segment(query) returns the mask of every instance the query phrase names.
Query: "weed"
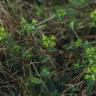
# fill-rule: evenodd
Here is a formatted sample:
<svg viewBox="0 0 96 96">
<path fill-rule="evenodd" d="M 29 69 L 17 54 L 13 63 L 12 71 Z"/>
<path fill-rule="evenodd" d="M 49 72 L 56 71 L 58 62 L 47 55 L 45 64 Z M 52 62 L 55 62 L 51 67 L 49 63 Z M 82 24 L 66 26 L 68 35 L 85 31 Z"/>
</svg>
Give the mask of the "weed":
<svg viewBox="0 0 96 96">
<path fill-rule="evenodd" d="M 0 26 L 0 41 L 2 41 L 6 39 L 7 39 L 9 34 L 8 33 L 3 26 Z"/>
<path fill-rule="evenodd" d="M 0 5 L 0 43 L 0 96 L 80 96 L 84 95 L 89 96 L 95 96 L 96 78 L 96 35 L 95 31 L 96 27 L 96 8 L 92 8 L 96 6 L 93 0 L 16 0 L 1 0 Z M 10 29 L 15 29 L 14 32 L 9 32 Z"/>
<path fill-rule="evenodd" d="M 96 24 L 96 9 L 90 13 L 90 16 L 92 24 L 94 27 Z"/>
<path fill-rule="evenodd" d="M 55 16 L 58 21 L 60 21 L 64 20 L 65 15 L 66 17 L 66 12 L 64 8 L 58 8 L 58 6 L 56 11 L 55 9 Z"/>
<path fill-rule="evenodd" d="M 29 23 L 23 18 L 21 18 L 21 28 L 23 33 L 26 34 L 30 34 L 38 32 L 37 31 L 37 27 L 34 25 L 36 25 L 38 21 L 36 19 L 32 19 L 32 21 L 33 22 Z"/>
<path fill-rule="evenodd" d="M 47 36 L 43 34 L 42 36 L 42 40 L 41 40 L 43 47 L 49 50 L 53 50 L 55 48 L 56 44 L 56 39 L 53 35 L 51 36 Z"/>
</svg>

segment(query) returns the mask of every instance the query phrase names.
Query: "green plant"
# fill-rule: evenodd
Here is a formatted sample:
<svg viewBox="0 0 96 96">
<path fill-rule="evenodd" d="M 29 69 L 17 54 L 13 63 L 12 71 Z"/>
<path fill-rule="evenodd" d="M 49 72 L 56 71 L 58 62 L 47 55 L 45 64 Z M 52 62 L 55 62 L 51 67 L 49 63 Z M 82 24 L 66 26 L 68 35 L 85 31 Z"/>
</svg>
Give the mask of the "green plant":
<svg viewBox="0 0 96 96">
<path fill-rule="evenodd" d="M 58 6 L 56 11 L 55 9 L 55 16 L 58 21 L 60 21 L 64 20 L 64 18 L 66 14 L 66 13 L 65 9 L 60 7 L 59 9 Z"/>
<path fill-rule="evenodd" d="M 36 6 L 36 14 L 37 16 L 41 16 L 44 17 L 45 15 L 44 14 L 44 10 L 42 6 Z"/>
<path fill-rule="evenodd" d="M 48 79 L 49 75 L 51 74 L 49 70 L 47 70 L 49 69 L 45 67 L 43 68 L 42 69 L 40 73 L 41 77 L 45 79 Z"/>
<path fill-rule="evenodd" d="M 2 41 L 6 39 L 7 39 L 7 38 L 9 34 L 8 33 L 3 26 L 0 26 L 0 41 Z"/>
<path fill-rule="evenodd" d="M 67 49 L 77 49 L 78 51 L 78 48 L 83 48 L 84 46 L 83 40 L 79 39 L 71 41 L 71 43 L 65 46 Z"/>
<path fill-rule="evenodd" d="M 0 96 L 57 96 L 62 96 L 60 95 L 67 96 L 82 96 L 83 92 L 85 96 L 92 96 L 95 90 L 96 84 L 96 43 L 95 39 L 96 23 L 96 9 L 93 10 L 93 5 L 94 1 L 90 0 L 49 0 L 45 2 L 46 0 L 8 0 L 1 0 L 5 3 L 0 3 L 0 7 L 2 7 L 0 10 L 2 14 L 0 16 L 0 23 L 6 27 L 0 26 Z M 88 7 L 92 4 L 92 9 Z M 12 31 L 10 30 L 15 28 L 14 32 Z M 82 91 L 82 89 L 88 89 L 84 92 L 85 90 Z M 10 32 L 7 32 L 6 28 L 10 31 Z M 21 18 L 21 23 L 20 21 Z"/>
<path fill-rule="evenodd" d="M 83 41 L 80 39 L 79 39 L 74 43 L 76 47 L 81 47 L 83 45 Z"/>
<path fill-rule="evenodd" d="M 44 35 L 43 33 L 41 41 L 44 48 L 51 50 L 55 48 L 56 44 L 56 37 L 52 35 L 50 36 Z"/>
<path fill-rule="evenodd" d="M 94 10 L 90 13 L 91 22 L 93 26 L 96 25 L 96 9 Z"/>
<path fill-rule="evenodd" d="M 96 66 L 89 66 L 86 71 L 85 79 L 88 80 L 96 81 Z"/>
<path fill-rule="evenodd" d="M 86 49 L 85 52 L 86 61 L 87 65 L 86 72 L 85 71 L 84 79 L 86 80 L 87 84 L 87 94 L 88 96 L 92 96 L 93 90 L 94 92 L 94 86 L 95 88 L 94 84 L 95 86 L 96 76 L 96 64 L 95 66 L 96 62 L 96 47 L 90 47 Z"/>
<path fill-rule="evenodd" d="M 38 32 L 37 31 L 37 29 L 36 24 L 39 22 L 37 20 L 33 18 L 31 23 L 27 22 L 22 16 L 21 21 L 21 31 L 25 34 L 30 34 Z"/>
<path fill-rule="evenodd" d="M 95 65 L 96 61 L 96 47 L 88 47 L 90 48 L 86 48 L 85 52 L 86 58 L 88 61 L 89 65 Z"/>
<path fill-rule="evenodd" d="M 72 68 L 77 70 L 81 68 L 82 68 L 82 64 L 78 63 L 73 64 L 73 67 Z"/>
<path fill-rule="evenodd" d="M 88 96 L 92 96 L 92 94 L 94 90 L 96 78 L 96 64 L 95 66 L 96 62 L 96 47 L 95 46 L 93 47 L 91 46 L 93 45 L 89 46 L 90 42 L 89 44 L 87 41 L 83 43 L 81 40 L 76 41 L 74 44 L 73 42 L 73 46 L 75 43 L 75 46 L 78 46 L 76 48 L 80 47 L 84 48 L 85 54 L 84 52 L 84 57 L 85 59 L 83 63 L 79 63 L 81 62 L 77 60 L 77 63 L 73 64 L 72 69 L 76 69 L 74 70 L 78 72 L 83 69 L 84 71 L 85 69 L 84 80 L 86 81 L 87 93 Z M 75 48 L 74 46 L 73 48 Z"/>
<path fill-rule="evenodd" d="M 42 80 L 36 77 L 31 76 L 31 78 L 30 76 L 27 80 L 27 85 L 30 86 L 33 84 L 34 85 L 38 85 L 42 84 Z"/>
<path fill-rule="evenodd" d="M 69 22 L 69 26 L 72 31 L 74 31 L 76 26 L 76 22 L 73 20 Z"/>
<path fill-rule="evenodd" d="M 96 65 L 95 67 L 96 61 L 96 48 L 94 47 L 89 47 L 91 48 L 87 48 L 85 52 L 86 52 L 86 57 L 88 65 L 88 67 L 86 71 L 85 79 L 89 79 L 90 81 L 90 79 L 94 81 L 95 79 L 96 81 L 96 75 L 95 77 L 96 73 Z"/>
<path fill-rule="evenodd" d="M 22 46 L 18 44 L 13 44 L 15 45 L 12 45 L 10 49 L 9 49 L 11 54 L 13 55 L 14 53 L 14 56 L 20 56 L 21 54 Z"/>
<path fill-rule="evenodd" d="M 32 59 L 33 55 L 32 51 L 33 50 L 29 49 L 25 51 L 23 55 L 25 59 L 29 60 Z"/>
<path fill-rule="evenodd" d="M 76 0 L 69 0 L 69 1 L 72 5 L 76 7 L 81 6 L 81 7 L 85 5 L 86 5 L 87 2 L 88 4 L 89 0 L 78 0 L 80 1 Z"/>
<path fill-rule="evenodd" d="M 30 75 L 31 76 L 27 76 L 26 82 L 26 86 L 28 89 L 29 94 L 31 94 L 35 96 L 38 96 L 38 93 L 40 93 L 42 86 L 43 82 L 40 78 Z"/>
</svg>

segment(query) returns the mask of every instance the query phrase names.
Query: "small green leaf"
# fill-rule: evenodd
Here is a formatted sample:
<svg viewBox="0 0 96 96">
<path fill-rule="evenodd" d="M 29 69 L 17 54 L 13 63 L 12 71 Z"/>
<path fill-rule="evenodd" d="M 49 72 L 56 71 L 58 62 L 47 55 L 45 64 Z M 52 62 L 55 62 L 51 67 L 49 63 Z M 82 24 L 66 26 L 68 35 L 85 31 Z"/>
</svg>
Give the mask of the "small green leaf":
<svg viewBox="0 0 96 96">
<path fill-rule="evenodd" d="M 70 29 L 73 31 L 75 30 L 75 21 L 73 19 L 69 24 Z"/>
<path fill-rule="evenodd" d="M 37 85 L 42 84 L 42 80 L 38 78 L 34 77 L 33 76 L 30 80 L 30 81 L 32 84 L 36 84 Z"/>
<path fill-rule="evenodd" d="M 0 26 L 0 41 L 2 41 L 6 39 L 8 39 L 6 38 L 10 35 L 8 33 L 3 26 Z"/>
<path fill-rule="evenodd" d="M 40 75 L 45 78 L 48 78 L 50 74 L 49 70 L 47 68 L 43 68 L 45 69 L 42 69 Z"/>
</svg>

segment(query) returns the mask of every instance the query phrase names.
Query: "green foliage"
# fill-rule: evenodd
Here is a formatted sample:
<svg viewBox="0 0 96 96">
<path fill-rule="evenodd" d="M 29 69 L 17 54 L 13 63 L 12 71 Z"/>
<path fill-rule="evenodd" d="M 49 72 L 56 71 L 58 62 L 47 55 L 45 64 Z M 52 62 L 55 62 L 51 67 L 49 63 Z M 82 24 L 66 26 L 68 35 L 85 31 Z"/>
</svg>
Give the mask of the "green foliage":
<svg viewBox="0 0 96 96">
<path fill-rule="evenodd" d="M 85 51 L 85 54 L 88 61 L 89 65 L 95 65 L 96 63 L 96 47 L 89 47 L 91 48 L 87 48 Z"/>
<path fill-rule="evenodd" d="M 72 5 L 76 7 L 81 6 L 81 7 L 85 5 L 87 3 L 88 3 L 89 0 L 78 0 L 80 1 L 76 0 L 69 0 L 69 1 Z"/>
<path fill-rule="evenodd" d="M 7 42 L 11 42 L 7 44 L 8 49 L 10 53 L 10 55 L 18 56 L 22 56 L 23 53 L 26 47 L 26 45 L 18 42 L 14 39 L 16 38 L 11 37 L 7 40 L 10 40 Z"/>
<path fill-rule="evenodd" d="M 92 96 L 93 90 L 94 92 L 94 87 L 96 86 L 94 86 L 96 79 L 96 64 L 95 66 L 96 62 L 96 47 L 90 47 L 86 49 L 85 52 L 86 61 L 88 68 L 87 66 L 84 78 L 86 80 L 87 84 L 87 90 L 88 96 Z M 89 92 L 89 90 L 90 90 L 90 91 Z"/>
<path fill-rule="evenodd" d="M 87 80 L 91 80 L 95 81 L 96 79 L 96 65 L 95 67 L 96 61 L 96 48 L 94 47 L 89 47 L 91 48 L 87 48 L 85 52 L 86 52 L 86 57 L 88 65 L 88 67 L 86 71 L 85 79 Z"/>
<path fill-rule="evenodd" d="M 89 80 L 93 81 L 96 81 L 96 66 L 89 66 L 86 71 L 85 79 L 91 81 Z"/>
<path fill-rule="evenodd" d="M 22 30 L 21 31 L 25 34 L 30 34 L 38 32 L 37 31 L 37 29 L 36 24 L 39 22 L 35 19 L 32 19 L 31 23 L 29 23 L 23 18 L 21 18 L 21 28 Z"/>
<path fill-rule="evenodd" d="M 83 42 L 81 39 L 79 39 L 74 43 L 76 47 L 78 47 L 82 46 Z"/>
<path fill-rule="evenodd" d="M 95 47 L 90 47 L 91 45 L 87 43 L 89 42 L 83 42 L 80 40 L 78 40 L 74 43 L 72 44 L 74 44 L 78 47 L 75 48 L 82 47 L 80 48 L 84 48 L 85 53 L 84 51 L 84 58 L 85 58 L 83 63 L 79 63 L 81 62 L 77 60 L 77 63 L 73 64 L 72 69 L 73 69 L 78 72 L 83 69 L 85 70 L 84 79 L 86 81 L 87 87 L 86 85 L 87 89 L 87 92 L 88 96 L 92 96 L 93 91 L 95 86 L 94 86 L 96 79 L 96 64 L 95 66 L 96 62 L 96 47 L 94 46 Z M 76 47 L 71 47 L 74 48 Z"/>
<path fill-rule="evenodd" d="M 93 94 L 93 92 L 95 88 L 95 82 L 92 80 L 87 80 L 87 85 L 86 83 L 87 87 L 87 96 L 92 96 Z"/>
<path fill-rule="evenodd" d="M 45 2 L 47 0 L 26 0 L 26 2 L 22 1 L 23 0 L 18 1 L 14 0 L 6 0 L 7 3 L 1 6 L 5 6 L 8 12 L 4 11 L 4 13 L 8 13 L 8 18 L 4 18 L 7 16 L 0 16 L 0 22 L 6 27 L 0 26 L 0 69 L 0 96 L 4 94 L 4 96 L 61 96 L 61 94 L 65 96 L 75 96 L 82 95 L 82 88 L 86 89 L 86 96 L 92 96 L 95 90 L 96 80 L 96 40 L 96 32 L 95 34 L 96 28 L 96 9 L 89 9 L 89 6 L 94 2 L 91 0 L 49 0 Z M 17 25 L 16 24 L 15 33 L 9 32 L 4 28 L 9 28 L 8 30 L 14 29 L 15 21 Z M 10 21 L 11 21 L 10 14 L 12 14 L 12 27 Z M 7 87 L 3 87 L 8 80 Z M 20 27 L 18 24 L 21 17 Z M 2 93 L 3 89 L 4 88 L 4 92 Z M 18 5 L 19 3 L 19 6 L 15 6 Z M 16 18 L 16 20 L 13 19 Z M 16 16 L 15 14 L 16 11 Z"/>
<path fill-rule="evenodd" d="M 9 34 L 8 33 L 3 26 L 0 26 L 0 42 L 6 39 L 7 39 L 7 38 Z"/>
<path fill-rule="evenodd" d="M 49 49 L 47 50 L 51 50 L 55 48 L 56 43 L 56 39 L 53 35 L 49 36 L 43 34 L 42 37 L 41 41 L 44 48 Z"/>
<path fill-rule="evenodd" d="M 44 17 L 45 15 L 44 14 L 44 10 L 42 6 L 36 6 L 36 14 L 37 16 L 41 16 Z"/>
<path fill-rule="evenodd" d="M 55 16 L 58 21 L 60 21 L 64 20 L 65 15 L 66 17 L 66 12 L 64 8 L 58 8 L 58 6 L 56 11 L 55 9 Z"/>
<path fill-rule="evenodd" d="M 43 68 L 40 73 L 41 77 L 47 79 L 48 79 L 48 78 L 50 75 L 50 70 L 49 72 L 48 68 Z"/>
<path fill-rule="evenodd" d="M 20 45 L 16 44 L 12 47 L 11 45 L 12 49 L 11 47 L 11 53 L 17 56 L 19 56 L 21 52 L 22 48 Z"/>
<path fill-rule="evenodd" d="M 42 84 L 43 84 L 43 82 L 40 78 L 30 75 L 31 76 L 27 76 L 27 78 L 25 82 L 26 82 L 26 87 L 28 88 L 29 94 L 35 95 L 38 96 L 38 92 L 40 92 Z"/>
<path fill-rule="evenodd" d="M 79 39 L 75 40 L 77 41 L 73 41 L 69 44 L 71 45 L 67 45 L 66 48 L 70 49 L 74 49 L 81 48 L 85 45 L 84 44 L 83 40 Z"/>
<path fill-rule="evenodd" d="M 25 51 L 23 55 L 26 60 L 28 60 L 32 59 L 33 55 L 32 51 L 33 50 L 29 49 Z"/>
<path fill-rule="evenodd" d="M 94 10 L 90 13 L 91 22 L 94 27 L 96 24 L 96 9 Z"/>
<path fill-rule="evenodd" d="M 34 85 L 38 85 L 42 84 L 42 80 L 36 77 L 29 77 L 28 81 L 27 82 L 28 85 L 31 85 L 29 84 Z"/>
<path fill-rule="evenodd" d="M 77 64 L 73 64 L 73 69 L 77 70 L 81 68 L 82 68 L 82 64 L 76 63 Z"/>
<path fill-rule="evenodd" d="M 70 29 L 74 31 L 75 29 L 75 22 L 73 21 L 72 20 L 69 24 Z"/>
</svg>

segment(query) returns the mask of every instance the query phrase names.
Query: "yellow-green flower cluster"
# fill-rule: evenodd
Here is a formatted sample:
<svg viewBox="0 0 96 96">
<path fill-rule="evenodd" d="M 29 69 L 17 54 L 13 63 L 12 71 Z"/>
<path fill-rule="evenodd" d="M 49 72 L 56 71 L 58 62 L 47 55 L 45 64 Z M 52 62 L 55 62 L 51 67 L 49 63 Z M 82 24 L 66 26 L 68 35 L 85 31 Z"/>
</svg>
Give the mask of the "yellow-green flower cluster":
<svg viewBox="0 0 96 96">
<path fill-rule="evenodd" d="M 49 49 L 47 48 L 54 48 L 56 44 L 56 40 L 55 36 L 51 35 L 52 36 L 47 36 L 43 34 L 42 37 L 42 44 L 45 48 Z"/>
</svg>

